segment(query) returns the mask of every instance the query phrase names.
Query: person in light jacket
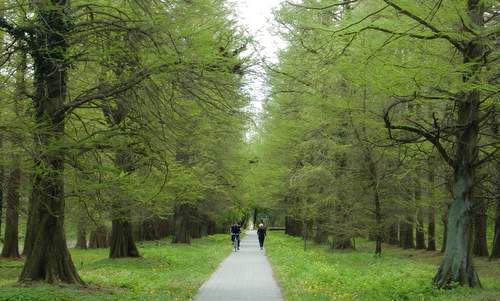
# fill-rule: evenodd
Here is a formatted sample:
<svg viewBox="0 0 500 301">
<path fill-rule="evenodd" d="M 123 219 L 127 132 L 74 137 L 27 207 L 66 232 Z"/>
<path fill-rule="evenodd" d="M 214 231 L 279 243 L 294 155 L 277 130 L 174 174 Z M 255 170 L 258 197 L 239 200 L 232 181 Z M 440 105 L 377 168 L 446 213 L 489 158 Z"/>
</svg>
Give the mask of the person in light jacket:
<svg viewBox="0 0 500 301">
<path fill-rule="evenodd" d="M 264 242 L 266 235 L 266 230 L 263 224 L 261 222 L 258 227 L 257 233 L 259 241 L 261 251 L 263 248 Z"/>
</svg>

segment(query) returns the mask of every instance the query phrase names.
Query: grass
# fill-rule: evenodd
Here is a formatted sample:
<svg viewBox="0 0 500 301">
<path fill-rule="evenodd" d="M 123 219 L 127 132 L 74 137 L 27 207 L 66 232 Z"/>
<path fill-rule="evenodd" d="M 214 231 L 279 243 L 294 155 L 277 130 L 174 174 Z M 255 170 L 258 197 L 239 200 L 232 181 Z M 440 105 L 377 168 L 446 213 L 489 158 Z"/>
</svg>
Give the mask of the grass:
<svg viewBox="0 0 500 301">
<path fill-rule="evenodd" d="M 435 273 L 441 256 L 436 252 L 432 252 L 409 250 L 402 250 L 398 248 L 386 248 L 382 257 L 374 257 L 372 250 L 374 249 L 371 242 L 357 242 L 358 251 L 332 251 L 326 246 L 320 246 L 309 244 L 307 251 L 304 251 L 303 242 L 300 238 L 289 237 L 282 233 L 273 233 L 266 240 L 267 247 L 266 252 L 269 257 L 278 280 L 288 301 L 351 300 L 381 301 L 386 300 L 478 300 L 489 301 L 500 300 L 500 261 L 488 262 L 484 260 L 476 260 L 478 270 L 484 289 L 472 289 L 459 287 L 449 290 L 436 289 L 431 285 L 431 280 Z"/>
<path fill-rule="evenodd" d="M 29 300 L 38 301 L 62 301 L 69 300 L 74 301 L 83 300 L 87 301 L 106 300 L 189 300 L 194 296 L 201 285 L 232 250 L 227 235 L 215 235 L 192 241 L 192 245 L 174 245 L 165 240 L 161 241 L 144 243 L 139 245 L 142 258 L 129 259 L 107 259 L 108 249 L 88 250 L 81 250 L 71 249 L 72 257 L 81 277 L 85 280 L 89 287 L 83 288 L 67 285 L 54 286 L 42 284 L 25 287 L 16 284 L 16 280 L 24 261 L 20 260 L 14 261 L 0 260 L 0 300 L 25 301 Z"/>
</svg>

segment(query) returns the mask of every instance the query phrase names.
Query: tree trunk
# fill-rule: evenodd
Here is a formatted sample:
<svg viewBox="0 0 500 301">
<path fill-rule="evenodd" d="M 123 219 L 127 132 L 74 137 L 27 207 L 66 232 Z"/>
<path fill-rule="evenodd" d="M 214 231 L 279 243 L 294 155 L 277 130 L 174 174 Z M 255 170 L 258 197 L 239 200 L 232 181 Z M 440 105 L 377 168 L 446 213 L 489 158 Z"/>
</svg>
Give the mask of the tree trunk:
<svg viewBox="0 0 500 301">
<path fill-rule="evenodd" d="M 474 236 L 473 241 L 474 239 L 473 250 L 473 255 L 484 257 L 488 257 L 487 232 L 487 216 L 485 202 L 482 200 L 477 200 L 476 202 L 477 206 L 474 208 L 473 219 L 474 224 L 473 226 L 474 232 Z"/>
<path fill-rule="evenodd" d="M 448 213 L 450 208 L 450 204 L 447 204 L 446 208 L 441 220 L 443 224 L 443 238 L 441 248 L 441 253 L 444 253 L 446 249 L 447 236 L 448 230 L 447 232 L 448 226 Z"/>
<path fill-rule="evenodd" d="M 286 228 L 285 233 L 291 236 L 295 236 L 299 237 L 302 236 L 302 222 L 298 220 L 291 216 L 287 216 L 286 219 Z"/>
<path fill-rule="evenodd" d="M 427 250 L 430 251 L 436 251 L 435 231 L 435 211 L 434 207 L 429 207 L 428 210 L 428 241 Z"/>
<path fill-rule="evenodd" d="M 400 226 L 400 246 L 404 249 L 406 249 L 415 248 L 414 235 L 412 217 L 407 217 L 407 220 L 401 221 Z"/>
<path fill-rule="evenodd" d="M 3 209 L 3 205 L 4 187 L 4 168 L 2 164 L 0 164 L 0 237 L 1 237 L 2 230 L 1 232 L 2 225 Z M 3 147 L 3 135 L 4 134 L 0 133 L 0 151 Z"/>
<path fill-rule="evenodd" d="M 374 194 L 375 216 L 376 224 L 375 243 L 376 241 L 375 254 L 377 255 L 381 255 L 382 251 L 382 240 L 383 234 L 382 236 L 383 231 L 382 218 L 381 208 L 380 204 L 379 195 L 378 191 L 376 187 L 373 187 L 375 191 Z"/>
<path fill-rule="evenodd" d="M 500 258 L 500 163 L 498 160 L 494 163 L 495 189 L 496 208 L 495 219 L 495 223 L 493 239 L 493 244 L 491 253 L 490 258 Z M 497 111 L 498 107 L 494 107 L 493 111 L 494 115 L 492 116 L 491 129 L 493 137 L 499 137 L 499 128 L 497 116 Z"/>
<path fill-rule="evenodd" d="M 32 235 L 27 243 L 31 246 L 19 279 L 21 282 L 42 280 L 50 283 L 59 282 L 84 284 L 77 273 L 67 247 L 64 231 L 64 153 L 62 148 L 64 137 L 64 114 L 60 114 L 66 100 L 67 88 L 66 84 L 67 74 L 65 61 L 68 55 L 68 47 L 66 38 L 71 18 L 66 14 L 70 11 L 68 0 L 51 0 L 49 5 L 43 2 L 35 4 L 35 19 L 38 24 L 34 49 L 30 49 L 33 59 L 35 90 L 35 121 L 42 130 L 36 132 L 34 136 L 35 160 L 34 188 L 39 194 L 32 204 L 30 211 L 33 216 L 30 225 Z"/>
<path fill-rule="evenodd" d="M 457 108 L 457 117 L 456 124 L 463 125 L 456 134 L 455 153 L 453 165 L 454 175 L 452 204 L 449 210 L 446 248 L 441 265 L 434 279 L 434 283 L 439 287 L 446 287 L 454 283 L 471 287 L 481 286 L 478 276 L 473 266 L 472 259 L 473 234 L 471 228 L 473 220 L 473 208 L 476 203 L 473 197 L 473 189 L 475 181 L 475 171 L 478 155 L 480 92 L 476 89 L 465 91 L 462 99 L 456 102 Z M 477 62 L 481 60 L 484 52 L 483 46 L 475 42 L 468 42 L 462 52 L 464 64 L 471 66 L 469 72 L 463 75 L 464 87 L 470 87 L 476 80 L 476 74 L 478 70 Z M 467 0 L 468 14 L 474 26 L 483 27 L 483 20 L 484 8 L 481 0 Z"/>
<path fill-rule="evenodd" d="M 110 250 L 109 257 L 112 258 L 135 257 L 139 257 L 140 255 L 135 243 L 133 235 L 133 229 L 131 219 L 131 200 L 127 199 L 127 195 L 121 194 L 117 195 L 119 199 L 114 201 L 112 208 L 113 214 L 112 227 L 110 239 L 109 238 Z M 129 150 L 126 149 L 117 151 L 115 158 L 115 165 L 123 172 L 128 174 L 132 172 L 136 169 L 133 159 L 133 155 Z M 115 119 L 114 121 L 118 123 L 122 121 Z"/>
<path fill-rule="evenodd" d="M 79 220 L 77 224 L 77 241 L 75 247 L 75 248 L 80 249 L 87 249 L 87 240 L 86 236 L 87 236 L 86 222 L 83 220 Z"/>
<path fill-rule="evenodd" d="M 386 236 L 385 240 L 388 244 L 395 245 L 399 245 L 398 232 L 398 225 L 397 223 L 393 223 L 391 224 L 390 224 L 386 232 Z"/>
<path fill-rule="evenodd" d="M 500 258 L 500 188 L 497 183 L 496 204 L 496 211 L 494 235 L 492 251 L 491 252 L 491 258 Z"/>
<path fill-rule="evenodd" d="M 17 148 L 21 145 L 21 141 L 18 135 L 11 135 L 10 141 L 13 154 L 10 157 L 12 164 L 6 185 L 7 195 L 7 208 L 6 217 L 5 236 L 3 248 L 1 256 L 6 257 L 15 258 L 19 257 L 18 229 L 19 225 L 20 188 L 22 172 L 20 166 L 21 165 L 20 158 Z M 26 90 L 25 80 L 27 65 L 26 51 L 22 51 L 18 54 L 16 63 L 17 67 L 15 78 L 15 85 L 13 107 L 13 111 L 17 117 L 20 113 L 19 103 L 24 97 Z M 23 46 L 22 43 L 19 42 L 19 46 Z"/>
<path fill-rule="evenodd" d="M 19 167 L 19 159 L 17 155 L 15 155 L 13 166 L 9 174 L 7 181 L 7 205 L 6 216 L 5 231 L 4 242 L 1 257 L 16 258 L 20 256 L 19 252 L 18 241 L 19 210 L 19 192 L 21 177 L 21 171 Z"/>
<path fill-rule="evenodd" d="M 426 249 L 425 238 L 424 228 L 424 224 L 423 213 L 421 208 L 419 208 L 417 212 L 416 234 L 415 239 L 416 237 L 416 243 L 415 248 L 418 249 Z"/>
<path fill-rule="evenodd" d="M 110 240 L 110 250 L 109 257 L 112 258 L 135 257 L 140 257 L 139 252 L 135 244 L 132 233 L 132 225 L 128 217 L 130 215 L 130 211 L 120 211 L 126 214 L 123 216 L 115 217 L 112 221 L 112 230 Z"/>
<path fill-rule="evenodd" d="M 89 244 L 89 248 L 95 249 L 96 248 L 105 248 L 109 247 L 108 238 L 108 231 L 105 225 L 100 225 L 90 233 Z"/>
<path fill-rule="evenodd" d="M 324 221 L 319 220 L 321 221 L 315 221 L 315 228 L 313 241 L 317 244 L 322 244 L 327 242 L 328 240 L 328 234 L 326 230 L 325 232 L 324 226 L 325 228 Z"/>
<path fill-rule="evenodd" d="M 172 243 L 184 243 L 191 244 L 191 234 L 190 227 L 192 210 L 191 209 L 191 205 L 186 203 L 185 203 L 175 205 L 174 220 L 174 233 Z"/>
</svg>

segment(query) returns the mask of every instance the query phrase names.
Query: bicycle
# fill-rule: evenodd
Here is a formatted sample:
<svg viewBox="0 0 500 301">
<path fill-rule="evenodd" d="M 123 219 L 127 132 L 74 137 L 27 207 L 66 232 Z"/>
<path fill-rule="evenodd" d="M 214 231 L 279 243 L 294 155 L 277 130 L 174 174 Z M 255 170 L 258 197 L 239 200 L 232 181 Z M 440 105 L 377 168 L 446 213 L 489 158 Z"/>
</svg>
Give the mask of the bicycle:
<svg viewBox="0 0 500 301">
<path fill-rule="evenodd" d="M 240 238 L 239 234 L 233 234 L 232 240 L 233 242 L 234 251 L 237 252 L 238 249 L 239 251 L 239 244 Z"/>
</svg>

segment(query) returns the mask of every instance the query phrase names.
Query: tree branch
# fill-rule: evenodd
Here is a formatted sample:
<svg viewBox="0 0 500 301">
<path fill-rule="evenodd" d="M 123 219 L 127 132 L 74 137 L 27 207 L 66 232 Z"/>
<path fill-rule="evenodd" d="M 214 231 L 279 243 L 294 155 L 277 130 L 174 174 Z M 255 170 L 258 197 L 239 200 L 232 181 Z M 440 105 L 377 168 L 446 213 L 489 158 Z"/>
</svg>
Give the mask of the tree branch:
<svg viewBox="0 0 500 301">
<path fill-rule="evenodd" d="M 449 155 L 444 147 L 441 143 L 439 139 L 439 134 L 434 135 L 431 133 L 422 129 L 410 126 L 402 125 L 393 125 L 390 119 L 390 111 L 400 104 L 408 102 L 412 100 L 401 100 L 393 103 L 384 111 L 384 118 L 385 126 L 388 130 L 389 134 L 389 138 L 394 140 L 398 140 L 398 138 L 393 138 L 391 130 L 399 130 L 408 132 L 416 134 L 424 138 L 435 146 L 438 151 L 443 158 L 449 165 L 453 167 L 455 163 L 453 159 Z M 404 142 L 408 143 L 407 141 Z"/>
<path fill-rule="evenodd" d="M 435 33 L 442 36 L 443 38 L 447 40 L 458 49 L 463 52 L 464 50 L 464 46 L 461 42 L 454 39 L 449 36 L 450 35 L 445 34 L 440 30 L 436 27 L 420 17 L 412 13 L 396 4 L 392 1 L 388 0 L 382 0 L 387 4 L 395 9 L 402 14 L 416 21 L 417 22 L 430 30 Z"/>
</svg>

